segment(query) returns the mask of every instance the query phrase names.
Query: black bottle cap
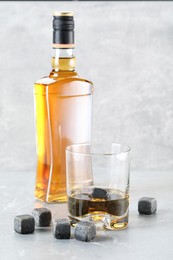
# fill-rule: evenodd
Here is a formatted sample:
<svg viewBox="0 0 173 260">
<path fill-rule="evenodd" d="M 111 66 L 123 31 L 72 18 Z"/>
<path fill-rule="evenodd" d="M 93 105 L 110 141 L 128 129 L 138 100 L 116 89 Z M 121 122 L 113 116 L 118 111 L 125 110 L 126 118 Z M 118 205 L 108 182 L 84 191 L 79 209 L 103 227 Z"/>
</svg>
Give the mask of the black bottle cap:
<svg viewBox="0 0 173 260">
<path fill-rule="evenodd" d="M 53 47 L 56 48 L 73 48 L 74 46 L 74 16 L 72 12 L 54 12 L 53 15 Z"/>
</svg>

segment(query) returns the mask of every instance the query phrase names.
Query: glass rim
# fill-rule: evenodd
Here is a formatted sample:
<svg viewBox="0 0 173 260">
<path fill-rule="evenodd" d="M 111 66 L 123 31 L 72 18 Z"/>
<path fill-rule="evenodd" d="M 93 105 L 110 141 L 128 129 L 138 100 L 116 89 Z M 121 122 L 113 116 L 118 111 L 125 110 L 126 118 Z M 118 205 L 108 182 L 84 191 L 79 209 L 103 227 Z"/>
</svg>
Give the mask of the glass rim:
<svg viewBox="0 0 173 260">
<path fill-rule="evenodd" d="M 85 156 L 116 156 L 118 155 L 127 153 L 131 151 L 131 147 L 125 144 L 121 143 L 114 143 L 114 142 L 110 144 L 112 145 L 123 146 L 126 148 L 122 151 L 113 153 L 99 153 L 87 152 L 73 151 L 69 149 L 72 147 L 83 145 L 91 145 L 92 148 L 92 144 L 88 143 L 80 143 L 72 144 L 68 146 L 67 146 L 65 150 L 70 153 L 72 154 L 76 154 L 80 155 L 78 154 Z M 93 147 L 96 146 L 100 146 L 98 145 L 93 145 Z"/>
</svg>

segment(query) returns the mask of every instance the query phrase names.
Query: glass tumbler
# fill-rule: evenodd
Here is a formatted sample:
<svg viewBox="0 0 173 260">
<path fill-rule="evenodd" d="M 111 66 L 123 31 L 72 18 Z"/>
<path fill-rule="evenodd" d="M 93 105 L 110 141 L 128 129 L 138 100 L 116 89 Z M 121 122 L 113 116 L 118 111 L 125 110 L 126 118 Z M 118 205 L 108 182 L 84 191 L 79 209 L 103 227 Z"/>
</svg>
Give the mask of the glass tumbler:
<svg viewBox="0 0 173 260">
<path fill-rule="evenodd" d="M 126 145 L 113 143 L 109 146 L 93 146 L 89 144 L 75 144 L 71 145 L 66 148 L 66 164 L 67 184 L 68 210 L 69 218 L 73 221 L 77 221 L 88 220 L 103 223 L 103 227 L 107 229 L 116 230 L 123 229 L 128 225 L 129 203 L 129 187 L 130 165 L 130 147 Z"/>
</svg>

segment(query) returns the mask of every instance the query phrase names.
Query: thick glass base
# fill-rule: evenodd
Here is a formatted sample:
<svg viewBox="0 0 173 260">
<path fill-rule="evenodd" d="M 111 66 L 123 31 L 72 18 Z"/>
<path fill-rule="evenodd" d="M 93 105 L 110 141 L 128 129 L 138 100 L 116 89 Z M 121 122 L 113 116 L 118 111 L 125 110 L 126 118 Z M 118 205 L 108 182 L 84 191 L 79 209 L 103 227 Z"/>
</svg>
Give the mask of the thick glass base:
<svg viewBox="0 0 173 260">
<path fill-rule="evenodd" d="M 75 217 L 70 215 L 68 216 L 70 220 L 72 226 L 75 226 L 77 222 L 82 221 L 88 221 L 95 222 L 96 226 L 97 224 L 99 225 L 101 224 L 103 229 L 114 230 L 120 230 L 125 229 L 128 225 L 128 215 L 121 217 L 116 217 L 111 215 L 105 214 L 103 213 L 105 212 L 94 212 L 96 213 L 92 214 L 85 215 L 81 217 Z"/>
<path fill-rule="evenodd" d="M 103 225 L 104 228 L 110 230 L 121 230 L 126 228 L 128 224 L 128 215 L 125 215 L 127 216 L 123 216 L 122 218 L 111 217 L 107 217 L 107 215 L 103 220 L 104 224 Z"/>
</svg>

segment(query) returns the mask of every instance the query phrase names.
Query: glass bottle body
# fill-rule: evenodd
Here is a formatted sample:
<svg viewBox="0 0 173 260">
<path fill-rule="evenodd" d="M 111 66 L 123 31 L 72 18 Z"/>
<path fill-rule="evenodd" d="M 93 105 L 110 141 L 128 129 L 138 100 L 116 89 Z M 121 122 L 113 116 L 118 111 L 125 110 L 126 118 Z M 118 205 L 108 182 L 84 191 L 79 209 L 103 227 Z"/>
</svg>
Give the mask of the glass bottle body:
<svg viewBox="0 0 173 260">
<path fill-rule="evenodd" d="M 38 199 L 49 203 L 54 202 L 64 202 L 67 200 L 66 191 L 66 173 L 65 148 L 71 144 L 76 143 L 86 143 L 90 142 L 91 134 L 91 122 L 93 86 L 91 82 L 81 78 L 77 74 L 74 69 L 75 58 L 71 55 L 68 57 L 67 53 L 63 51 L 60 57 L 54 56 L 52 60 L 53 69 L 49 77 L 44 78 L 36 82 L 34 86 L 35 106 L 36 129 L 37 143 L 37 167 L 36 180 L 35 197 Z"/>
</svg>

